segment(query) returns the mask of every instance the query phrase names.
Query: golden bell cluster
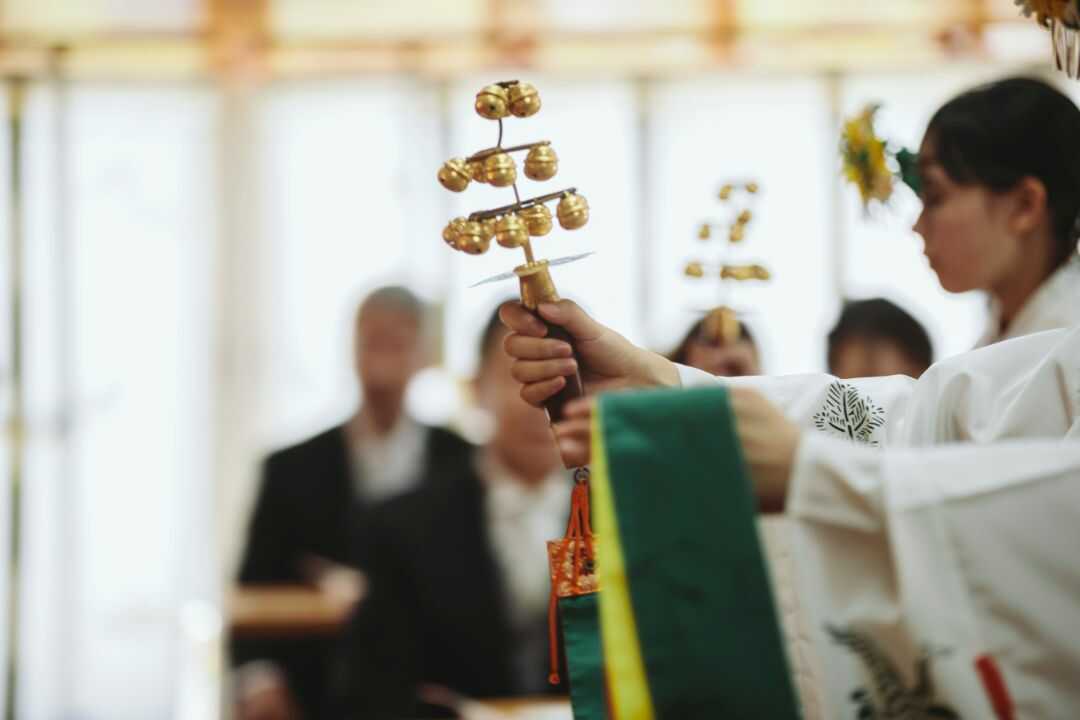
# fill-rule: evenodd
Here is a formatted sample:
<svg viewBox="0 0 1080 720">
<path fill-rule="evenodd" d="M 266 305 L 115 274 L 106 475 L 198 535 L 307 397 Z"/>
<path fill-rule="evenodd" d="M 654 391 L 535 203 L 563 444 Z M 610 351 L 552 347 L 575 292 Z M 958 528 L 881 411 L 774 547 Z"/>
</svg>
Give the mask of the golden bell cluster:
<svg viewBox="0 0 1080 720">
<path fill-rule="evenodd" d="M 536 114 L 541 109 L 541 102 L 539 94 L 535 87 L 528 83 L 517 82 L 507 87 L 497 84 L 489 85 L 480 90 L 476 96 L 474 107 L 478 115 L 484 118 L 492 120 L 499 120 L 511 115 L 521 118 L 529 117 Z"/>
<path fill-rule="evenodd" d="M 496 187 L 509 187 L 514 185 L 518 178 L 518 170 L 516 162 L 509 152 L 500 150 L 475 159 L 453 158 L 445 162 L 437 173 L 437 178 L 441 185 L 452 192 L 464 192 L 473 181 L 488 184 Z M 546 181 L 554 177 L 558 170 L 558 156 L 548 142 L 541 142 L 531 147 L 524 161 L 524 173 L 527 178 L 536 181 Z"/>
<path fill-rule="evenodd" d="M 552 179 L 559 170 L 559 157 L 548 140 L 503 148 L 501 120 L 509 116 L 524 118 L 534 115 L 541 109 L 540 95 L 532 84 L 516 81 L 486 85 L 475 96 L 474 109 L 482 117 L 500 122 L 499 145 L 480 151 L 466 158 L 453 158 L 445 162 L 437 173 L 438 182 L 449 191 L 464 192 L 473 181 L 499 187 L 513 187 L 518 202 L 493 210 L 477 212 L 467 218 L 455 218 L 442 231 L 443 240 L 454 249 L 471 254 L 482 254 L 490 248 L 492 239 L 505 248 L 524 248 L 528 262 L 535 264 L 529 239 L 550 234 L 556 217 L 561 228 L 572 230 L 583 227 L 589 220 L 589 203 L 572 188 L 524 200 L 517 195 L 518 165 L 511 153 L 528 150 L 521 168 L 526 178 L 540 182 Z M 554 214 L 544 203 L 558 200 Z"/>
</svg>

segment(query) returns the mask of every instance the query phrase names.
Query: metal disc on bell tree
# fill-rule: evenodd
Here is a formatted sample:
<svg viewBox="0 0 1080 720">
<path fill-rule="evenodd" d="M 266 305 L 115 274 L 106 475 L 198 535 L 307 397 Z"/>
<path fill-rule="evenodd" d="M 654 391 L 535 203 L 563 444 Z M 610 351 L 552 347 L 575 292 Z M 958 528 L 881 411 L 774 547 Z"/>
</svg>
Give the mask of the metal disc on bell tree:
<svg viewBox="0 0 1080 720">
<path fill-rule="evenodd" d="M 702 333 L 705 339 L 723 344 L 728 344 L 736 342 L 740 335 L 740 323 L 734 310 L 728 307 L 719 307 L 709 312 L 704 319 Z"/>
<path fill-rule="evenodd" d="M 698 231 L 697 237 L 701 240 L 707 240 L 711 238 L 712 234 L 711 230 L 711 226 L 707 223 L 703 223 L 700 227 Z"/>
<path fill-rule="evenodd" d="M 507 187 L 512 185 L 516 182 L 517 176 L 516 162 L 508 153 L 500 152 L 487 157 L 484 163 L 485 176 L 489 184 L 498 187 Z"/>
<path fill-rule="evenodd" d="M 701 263 L 696 261 L 694 261 L 687 264 L 684 271 L 684 274 L 689 277 L 696 278 L 700 278 L 704 277 L 704 269 Z"/>
<path fill-rule="evenodd" d="M 532 116 L 541 109 L 541 100 L 537 90 L 531 83 L 519 82 L 510 87 L 508 91 L 509 111 L 515 116 L 521 118 Z"/>
<path fill-rule="evenodd" d="M 552 230 L 553 224 L 552 215 L 550 210 L 545 204 L 537 204 L 520 212 L 519 215 L 525 222 L 530 236 L 537 237 L 547 235 Z"/>
<path fill-rule="evenodd" d="M 750 181 L 746 184 L 745 188 L 748 193 L 752 194 L 756 194 L 759 190 L 759 186 L 757 182 Z"/>
<path fill-rule="evenodd" d="M 509 113 L 509 99 L 506 89 L 499 85 L 493 84 L 485 87 L 477 93 L 474 106 L 477 113 L 482 117 L 493 120 L 505 118 Z"/>
<path fill-rule="evenodd" d="M 736 222 L 741 225 L 746 225 L 751 221 L 753 216 L 751 211 L 748 209 L 743 209 L 737 217 Z"/>
<path fill-rule="evenodd" d="M 741 242 L 745 236 L 744 225 L 737 224 L 730 228 L 729 237 L 730 242 L 735 243 Z"/>
<path fill-rule="evenodd" d="M 557 215 L 560 226 L 569 231 L 583 227 L 589 219 L 589 208 L 586 199 L 582 196 L 575 193 L 566 193 L 560 200 L 557 207 Z"/>
<path fill-rule="evenodd" d="M 724 184 L 719 192 L 719 200 L 728 200 L 731 196 L 733 192 L 734 188 L 731 184 Z"/>
<path fill-rule="evenodd" d="M 558 156 L 548 143 L 531 148 L 526 157 L 524 168 L 525 175 L 530 179 L 538 181 L 547 181 L 556 175 L 558 167 Z"/>
<path fill-rule="evenodd" d="M 465 160 L 461 158 L 454 158 L 444 163 L 440 169 L 437 176 L 439 181 L 445 188 L 454 192 L 462 192 L 467 188 L 472 178 L 468 170 Z"/>
<path fill-rule="evenodd" d="M 529 234 L 525 221 L 516 214 L 512 213 L 500 217 L 495 226 L 495 238 L 500 246 L 508 248 L 517 248 L 528 242 Z"/>
<path fill-rule="evenodd" d="M 481 223 L 474 221 L 467 221 L 462 226 L 457 238 L 457 245 L 459 249 L 468 254 L 474 255 L 478 255 L 482 254 L 488 250 L 490 246 L 490 238 L 486 234 Z"/>
</svg>

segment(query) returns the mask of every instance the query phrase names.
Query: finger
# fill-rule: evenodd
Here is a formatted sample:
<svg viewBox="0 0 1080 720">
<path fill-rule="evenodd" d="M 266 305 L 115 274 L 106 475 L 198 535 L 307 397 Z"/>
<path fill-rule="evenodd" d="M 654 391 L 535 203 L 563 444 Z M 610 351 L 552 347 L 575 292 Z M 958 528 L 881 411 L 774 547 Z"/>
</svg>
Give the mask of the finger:
<svg viewBox="0 0 1080 720">
<path fill-rule="evenodd" d="M 503 342 L 504 349 L 508 355 L 518 360 L 543 360 L 557 358 L 570 358 L 573 354 L 571 346 L 565 342 L 551 339 L 532 337 L 520 334 L 511 334 L 506 336 Z"/>
<path fill-rule="evenodd" d="M 530 384 L 523 386 L 520 395 L 527 403 L 536 407 L 542 407 L 545 401 L 564 387 L 566 383 L 565 377 L 557 377 L 544 381 Z"/>
<path fill-rule="evenodd" d="M 570 401 L 564 408 L 564 416 L 568 418 L 575 418 L 590 419 L 593 411 L 594 401 L 592 398 L 582 397 Z"/>
<path fill-rule="evenodd" d="M 574 339 L 587 340 L 597 339 L 603 332 L 604 327 L 595 321 L 575 303 L 569 300 L 561 300 L 556 303 L 547 303 L 539 306 L 538 311 L 543 318 L 566 329 Z"/>
<path fill-rule="evenodd" d="M 547 334 L 547 326 L 531 312 L 518 303 L 514 302 L 508 302 L 499 307 L 499 316 L 504 325 L 514 332 L 529 336 L 540 338 Z"/>
<path fill-rule="evenodd" d="M 559 359 L 555 360 L 533 361 L 515 361 L 511 368 L 511 374 L 514 379 L 524 384 L 535 383 L 555 378 L 573 375 L 577 370 L 577 362 L 572 359 Z"/>
<path fill-rule="evenodd" d="M 587 444 L 591 442 L 591 424 L 588 420 L 580 419 L 564 419 L 553 425 L 552 430 L 558 442 L 567 441 L 575 441 L 583 444 Z"/>
<path fill-rule="evenodd" d="M 578 468 L 589 464 L 590 460 L 590 443 L 574 438 L 564 438 L 558 440 L 558 447 L 565 467 L 570 468 Z"/>
</svg>

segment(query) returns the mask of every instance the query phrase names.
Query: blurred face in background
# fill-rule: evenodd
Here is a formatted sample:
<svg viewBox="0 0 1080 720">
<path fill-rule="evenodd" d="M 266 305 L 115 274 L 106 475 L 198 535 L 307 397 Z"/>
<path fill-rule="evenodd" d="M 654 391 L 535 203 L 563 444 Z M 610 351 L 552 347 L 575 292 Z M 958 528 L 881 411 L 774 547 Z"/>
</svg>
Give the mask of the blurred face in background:
<svg viewBox="0 0 1080 720">
<path fill-rule="evenodd" d="M 411 378 L 422 366 L 422 351 L 421 332 L 418 319 L 409 313 L 392 308 L 375 305 L 363 308 L 358 315 L 355 338 L 355 359 L 356 371 L 366 397 L 384 395 L 403 394 Z"/>
<path fill-rule="evenodd" d="M 911 358 L 904 350 L 900 344 L 888 338 L 852 337 L 839 343 L 832 353 L 830 359 L 830 373 L 841 379 L 849 379 L 863 377 L 882 377 L 896 375 L 906 375 L 917 379 L 928 367 Z"/>
<path fill-rule="evenodd" d="M 476 392 L 478 404 L 492 414 L 494 423 L 493 435 L 488 445 L 505 465 L 526 479 L 541 479 L 556 468 L 559 462 L 558 452 L 544 411 L 529 405 L 520 396 L 520 386 L 511 376 L 512 359 L 502 348 L 506 330 L 501 328 L 488 344 L 476 380 Z"/>
<path fill-rule="evenodd" d="M 760 374 L 761 370 L 757 350 L 753 343 L 745 339 L 740 339 L 732 343 L 710 342 L 699 336 L 688 342 L 686 349 L 686 364 L 717 376 L 734 377 Z"/>
</svg>

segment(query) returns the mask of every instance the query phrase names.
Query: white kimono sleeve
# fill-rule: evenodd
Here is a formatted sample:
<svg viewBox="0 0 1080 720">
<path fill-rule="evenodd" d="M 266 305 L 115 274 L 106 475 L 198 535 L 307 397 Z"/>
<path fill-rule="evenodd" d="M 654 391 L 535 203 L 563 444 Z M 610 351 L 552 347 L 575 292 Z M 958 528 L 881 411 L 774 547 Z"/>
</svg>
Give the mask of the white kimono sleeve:
<svg viewBox="0 0 1080 720">
<path fill-rule="evenodd" d="M 793 478 L 788 500 L 794 578 L 799 605 L 800 630 L 811 642 L 798 650 L 812 656 L 822 717 L 879 717 L 1046 718 L 1069 717 L 1080 703 L 1080 626 L 1076 600 L 1080 595 L 1080 567 L 1075 556 L 1080 543 L 1080 442 L 1051 440 L 876 451 L 806 433 L 799 453 L 803 461 Z M 911 708 L 908 714 L 890 715 L 889 708 Z"/>
<path fill-rule="evenodd" d="M 683 386 L 691 387 L 720 383 L 755 388 L 800 426 L 861 444 L 890 446 L 924 445 L 948 442 L 993 442 L 1002 438 L 1080 436 L 1080 327 L 1028 335 L 937 362 L 917 381 L 905 376 L 843 380 L 823 374 L 718 378 L 692 368 L 677 366 Z"/>
</svg>

